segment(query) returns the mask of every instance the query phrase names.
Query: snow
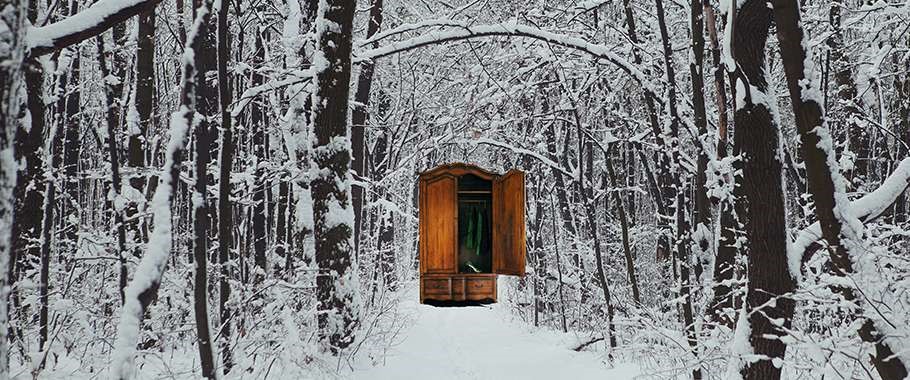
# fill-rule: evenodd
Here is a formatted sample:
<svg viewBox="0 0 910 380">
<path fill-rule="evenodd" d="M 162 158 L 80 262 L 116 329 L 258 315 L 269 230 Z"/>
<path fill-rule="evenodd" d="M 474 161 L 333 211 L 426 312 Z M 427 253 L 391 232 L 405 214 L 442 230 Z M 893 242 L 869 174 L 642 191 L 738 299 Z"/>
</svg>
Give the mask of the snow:
<svg viewBox="0 0 910 380">
<path fill-rule="evenodd" d="M 849 204 L 849 211 L 855 218 L 866 220 L 875 218 L 887 209 L 895 200 L 901 194 L 905 191 L 910 183 L 910 158 L 904 158 L 891 175 L 874 191 Z M 821 239 L 820 223 L 816 222 L 799 232 L 796 239 L 788 248 L 788 262 L 791 273 L 796 279 L 801 278 L 801 271 L 802 255 L 811 244 Z"/>
<path fill-rule="evenodd" d="M 121 318 L 117 328 L 118 332 L 112 355 L 111 375 L 116 378 L 130 378 L 132 374 L 132 362 L 138 337 L 143 311 L 139 298 L 144 291 L 160 280 L 172 248 L 172 228 L 170 207 L 173 186 L 167 174 L 174 165 L 172 152 L 183 148 L 190 127 L 184 117 L 184 112 L 177 112 L 172 117 L 170 125 L 171 138 L 168 144 L 168 159 L 163 168 L 163 175 L 153 197 L 150 207 L 153 214 L 153 229 L 150 235 L 146 252 L 136 270 L 131 282 L 125 290 L 126 302 L 123 307 Z M 184 106 L 181 111 L 187 111 Z"/>
<path fill-rule="evenodd" d="M 63 19 L 54 23 L 40 27 L 29 27 L 26 33 L 26 45 L 27 49 L 33 49 L 37 47 L 53 47 L 55 41 L 63 37 L 97 26 L 110 17 L 126 9 L 150 1 L 148 0 L 101 0 L 96 2 L 86 9 L 81 11 L 77 14 Z"/>
<path fill-rule="evenodd" d="M 233 105 L 230 112 L 232 118 L 238 118 L 249 103 L 258 96 L 267 92 L 302 83 L 310 80 L 312 76 L 312 72 L 308 70 L 293 74 L 288 78 L 268 82 L 261 85 L 247 88 Z"/>
<path fill-rule="evenodd" d="M 582 38 L 549 32 L 538 28 L 520 24 L 513 20 L 497 24 L 483 25 L 472 25 L 455 21 L 444 20 L 437 26 L 458 26 L 454 29 L 446 31 L 434 31 L 409 39 L 389 44 L 373 49 L 354 52 L 357 62 L 376 58 L 435 43 L 470 38 L 489 36 L 508 36 L 529 37 L 549 43 L 579 50 L 609 61 L 632 76 L 644 89 L 651 93 L 658 93 L 655 89 L 660 87 L 654 85 L 649 77 L 635 65 L 613 51 L 614 47 L 592 43 Z"/>
<path fill-rule="evenodd" d="M 353 379 L 388 380 L 427 378 L 425 379 L 611 379 L 615 380 L 632 379 L 641 374 L 638 366 L 631 364 L 617 364 L 611 367 L 606 361 L 605 353 L 577 352 L 571 349 L 579 343 L 573 335 L 541 329 L 513 320 L 506 304 L 500 303 L 490 305 L 461 307 L 437 307 L 418 304 L 417 284 L 412 284 L 400 307 L 412 320 L 400 334 L 400 344 L 393 346 L 382 361 L 369 368 L 370 363 L 360 363 L 353 374 Z"/>
<path fill-rule="evenodd" d="M 727 372 L 725 378 L 731 380 L 741 380 L 742 376 L 740 372 L 746 363 L 754 353 L 751 346 L 749 338 L 751 331 L 751 325 L 744 309 L 740 309 L 739 316 L 736 325 L 734 336 L 731 345 L 731 352 L 732 356 L 728 363 Z"/>
<path fill-rule="evenodd" d="M 156 288 L 166 267 L 173 247 L 171 202 L 173 197 L 174 179 L 171 172 L 177 162 L 178 152 L 184 150 L 195 111 L 182 104 L 177 111 L 172 114 L 170 122 L 170 137 L 167 147 L 166 160 L 162 168 L 162 175 L 151 202 L 150 209 L 153 214 L 153 229 L 150 234 L 145 254 L 136 268 L 132 279 L 125 290 L 125 302 L 122 308 L 115 341 L 113 346 L 110 372 L 112 378 L 130 378 L 134 375 L 133 362 L 144 312 L 140 297 L 148 291 Z M 189 34 L 182 61 L 192 68 L 193 63 L 191 42 L 195 39 L 200 26 L 209 11 L 204 2 Z M 185 84 L 186 77 L 191 74 L 185 68 L 182 75 Z"/>
</svg>

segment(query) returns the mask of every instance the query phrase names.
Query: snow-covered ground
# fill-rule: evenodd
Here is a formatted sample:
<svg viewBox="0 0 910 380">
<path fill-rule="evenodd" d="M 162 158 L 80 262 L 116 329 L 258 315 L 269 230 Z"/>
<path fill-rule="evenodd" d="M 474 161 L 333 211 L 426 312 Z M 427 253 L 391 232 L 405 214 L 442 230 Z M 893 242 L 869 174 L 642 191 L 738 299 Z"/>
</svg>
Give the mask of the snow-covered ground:
<svg viewBox="0 0 910 380">
<path fill-rule="evenodd" d="M 374 367 L 367 365 L 356 369 L 352 377 L 356 379 L 529 379 L 609 379 L 613 380 L 634 379 L 639 372 L 637 366 L 625 364 L 609 366 L 603 353 L 577 352 L 572 349 L 579 341 L 570 334 L 539 329 L 514 319 L 504 304 L 462 307 L 436 307 L 418 304 L 417 289 L 409 289 L 405 292 L 414 294 L 401 301 L 402 314 L 412 317 L 412 324 L 401 331 L 398 344 L 392 347 L 381 362 Z"/>
</svg>

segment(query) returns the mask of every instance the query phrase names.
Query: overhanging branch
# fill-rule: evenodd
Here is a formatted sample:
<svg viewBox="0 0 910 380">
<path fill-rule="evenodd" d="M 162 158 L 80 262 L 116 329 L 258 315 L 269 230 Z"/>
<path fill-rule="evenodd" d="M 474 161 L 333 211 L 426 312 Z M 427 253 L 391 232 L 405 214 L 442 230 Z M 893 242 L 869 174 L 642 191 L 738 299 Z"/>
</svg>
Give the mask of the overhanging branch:
<svg viewBox="0 0 910 380">
<path fill-rule="evenodd" d="M 140 13 L 153 9 L 162 0 L 100 0 L 83 11 L 54 23 L 40 27 L 30 27 L 26 34 L 26 47 L 28 51 L 28 56 L 34 57 L 44 55 L 96 36 L 110 28 Z"/>
<path fill-rule="evenodd" d="M 435 20 L 412 25 L 402 26 L 393 30 L 374 37 L 361 43 L 359 50 L 355 52 L 355 62 L 360 62 L 380 58 L 394 54 L 431 45 L 483 37 L 504 36 L 531 38 L 551 44 L 573 49 L 587 53 L 595 57 L 608 61 L 628 74 L 640 84 L 644 90 L 659 99 L 659 95 L 650 79 L 632 63 L 613 52 L 611 47 L 588 42 L 580 38 L 553 33 L 537 28 L 512 22 L 508 22 L 496 24 L 472 26 L 464 23 L 448 20 Z M 431 31 L 425 34 L 372 49 L 362 49 L 365 44 L 375 42 L 393 35 L 415 30 L 424 27 L 452 28 L 448 30 Z"/>
</svg>

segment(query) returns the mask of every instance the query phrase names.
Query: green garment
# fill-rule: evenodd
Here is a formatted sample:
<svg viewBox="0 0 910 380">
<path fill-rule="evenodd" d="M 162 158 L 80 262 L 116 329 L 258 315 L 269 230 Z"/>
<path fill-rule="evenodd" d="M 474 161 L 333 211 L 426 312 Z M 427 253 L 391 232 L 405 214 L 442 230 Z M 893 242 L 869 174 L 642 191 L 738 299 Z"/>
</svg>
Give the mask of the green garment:
<svg viewBox="0 0 910 380">
<path fill-rule="evenodd" d="M 469 207 L 468 216 L 468 224 L 465 242 L 465 248 L 475 250 L 475 252 L 479 257 L 481 250 L 482 237 L 483 229 L 483 215 L 482 208 L 475 206 Z"/>
</svg>

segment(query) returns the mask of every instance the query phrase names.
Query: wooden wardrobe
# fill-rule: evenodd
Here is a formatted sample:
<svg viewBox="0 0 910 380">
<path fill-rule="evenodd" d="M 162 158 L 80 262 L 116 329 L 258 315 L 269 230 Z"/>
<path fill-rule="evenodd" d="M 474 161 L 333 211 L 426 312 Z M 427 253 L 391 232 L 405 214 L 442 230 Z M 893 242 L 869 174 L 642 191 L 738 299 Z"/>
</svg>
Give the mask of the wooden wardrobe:
<svg viewBox="0 0 910 380">
<path fill-rule="evenodd" d="M 499 274 L 524 276 L 526 255 L 525 226 L 525 197 L 524 172 L 513 169 L 501 176 L 473 165 L 457 163 L 444 165 L 422 173 L 419 177 L 419 241 L 420 301 L 478 301 L 497 302 L 496 278 Z"/>
</svg>

